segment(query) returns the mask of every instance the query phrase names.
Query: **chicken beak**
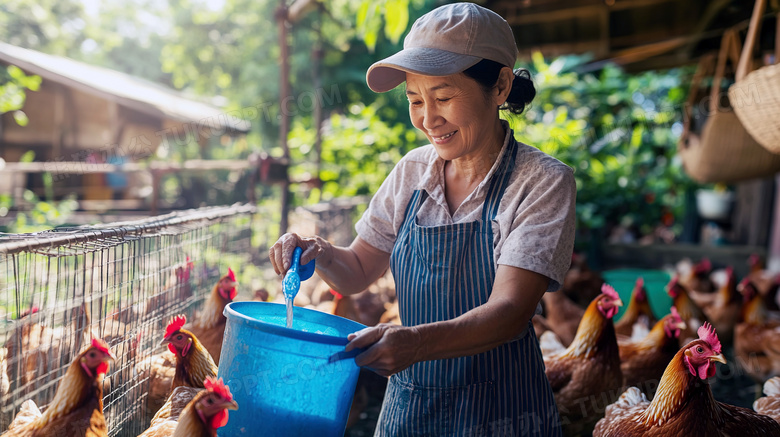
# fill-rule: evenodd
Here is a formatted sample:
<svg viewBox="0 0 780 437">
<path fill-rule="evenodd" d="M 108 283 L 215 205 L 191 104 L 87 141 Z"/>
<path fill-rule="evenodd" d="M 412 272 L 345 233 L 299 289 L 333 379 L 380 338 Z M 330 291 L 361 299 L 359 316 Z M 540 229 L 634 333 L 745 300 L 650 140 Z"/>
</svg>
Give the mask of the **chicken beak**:
<svg viewBox="0 0 780 437">
<path fill-rule="evenodd" d="M 718 355 L 709 356 L 708 358 L 711 360 L 721 362 L 719 363 L 727 364 L 727 362 L 723 355 L 722 354 L 718 354 Z"/>
<path fill-rule="evenodd" d="M 238 282 L 233 281 L 229 281 L 225 283 L 225 287 L 228 289 L 231 289 L 236 287 L 239 285 Z"/>
<path fill-rule="evenodd" d="M 620 307 L 624 306 L 623 302 L 622 300 L 618 298 L 619 299 L 614 300 L 613 303 L 614 306 Z"/>
<path fill-rule="evenodd" d="M 229 401 L 225 401 L 222 405 L 223 408 L 230 410 L 238 410 L 238 405 L 236 401 L 235 400 L 231 400 Z"/>
<path fill-rule="evenodd" d="M 169 344 L 170 342 L 169 338 L 164 338 L 159 344 L 159 346 L 163 346 Z"/>
<path fill-rule="evenodd" d="M 110 350 L 105 356 L 105 357 L 103 361 L 106 362 L 110 361 L 112 362 L 116 361 L 116 356 Z"/>
<path fill-rule="evenodd" d="M 683 321 L 680 322 L 676 324 L 676 328 L 680 330 L 683 330 L 687 328 L 687 324 Z"/>
</svg>

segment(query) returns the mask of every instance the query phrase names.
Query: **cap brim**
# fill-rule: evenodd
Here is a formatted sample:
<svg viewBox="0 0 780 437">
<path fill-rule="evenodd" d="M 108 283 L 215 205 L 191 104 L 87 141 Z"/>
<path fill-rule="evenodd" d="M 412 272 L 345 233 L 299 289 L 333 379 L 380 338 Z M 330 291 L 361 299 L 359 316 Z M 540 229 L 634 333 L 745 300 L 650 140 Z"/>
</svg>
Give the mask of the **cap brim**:
<svg viewBox="0 0 780 437">
<path fill-rule="evenodd" d="M 436 76 L 445 76 L 459 73 L 479 62 L 483 58 L 459 54 L 439 49 L 427 48 L 407 48 L 383 60 L 376 62 L 367 71 L 366 80 L 370 89 L 376 92 L 385 92 L 391 90 L 406 80 L 406 72 L 423 75 Z"/>
</svg>

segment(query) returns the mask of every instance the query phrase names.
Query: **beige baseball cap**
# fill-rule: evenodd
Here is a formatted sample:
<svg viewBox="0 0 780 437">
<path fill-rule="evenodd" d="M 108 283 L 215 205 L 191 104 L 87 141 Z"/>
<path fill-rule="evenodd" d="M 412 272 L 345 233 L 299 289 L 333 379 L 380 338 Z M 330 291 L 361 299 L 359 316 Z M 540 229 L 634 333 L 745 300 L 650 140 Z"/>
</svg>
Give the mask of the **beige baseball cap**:
<svg viewBox="0 0 780 437">
<path fill-rule="evenodd" d="M 515 40 L 510 26 L 501 16 L 490 10 L 472 3 L 463 3 L 443 5 L 417 19 L 404 40 L 403 50 L 383 60 L 376 62 L 368 69 L 366 78 L 369 88 L 376 92 L 387 92 L 406 80 L 406 72 L 434 76 L 444 76 L 459 73 L 474 65 L 483 59 L 490 59 L 513 69 L 518 53 Z"/>
</svg>

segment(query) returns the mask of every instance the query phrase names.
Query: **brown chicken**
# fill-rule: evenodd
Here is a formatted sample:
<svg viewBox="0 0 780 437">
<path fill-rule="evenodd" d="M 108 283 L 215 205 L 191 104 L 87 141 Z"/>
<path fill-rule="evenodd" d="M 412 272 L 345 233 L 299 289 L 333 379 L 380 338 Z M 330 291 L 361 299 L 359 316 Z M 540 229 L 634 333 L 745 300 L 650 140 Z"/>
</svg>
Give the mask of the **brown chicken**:
<svg viewBox="0 0 780 437">
<path fill-rule="evenodd" d="M 733 341 L 733 335 L 734 325 L 738 322 L 740 314 L 742 297 L 737 291 L 737 283 L 732 267 L 727 267 L 724 274 L 719 275 L 717 290 L 715 293 L 700 293 L 689 290 L 689 295 L 694 302 L 702 311 L 707 321 L 711 323 L 717 332 L 721 332 L 720 339 L 724 344 L 730 345 Z M 713 273 L 713 277 L 717 276 Z"/>
<path fill-rule="evenodd" d="M 60 382 L 55 396 L 47 409 L 42 414 L 31 400 L 26 401 L 23 407 L 24 414 L 17 416 L 3 437 L 54 437 L 87 436 L 99 437 L 108 435 L 106 423 L 103 413 L 103 396 L 101 379 L 108 371 L 108 362 L 116 359 L 106 344 L 102 339 L 93 339 L 90 346 L 75 358 Z"/>
<path fill-rule="evenodd" d="M 602 415 L 602 410 L 605 405 L 618 397 L 623 380 L 620 368 L 620 358 L 612 320 L 622 303 L 618 295 L 611 286 L 603 284 L 602 293 L 593 300 L 585 312 L 574 340 L 567 349 L 544 358 L 546 373 L 552 388 L 566 435 L 578 435 L 592 431 L 594 425 Z"/>
<path fill-rule="evenodd" d="M 175 387 L 184 386 L 198 388 L 202 388 L 202 382 L 209 376 L 216 377 L 217 367 L 210 355 L 191 332 L 183 328 L 186 318 L 183 314 L 172 318 L 166 329 L 161 345 L 167 345 L 170 352 L 155 356 L 149 360 L 145 360 L 136 366 L 136 370 L 141 378 L 149 378 L 150 389 L 147 396 L 147 413 L 157 416 L 166 417 L 170 414 L 170 395 Z"/>
<path fill-rule="evenodd" d="M 217 429 L 227 424 L 228 420 L 228 410 L 238 410 L 238 405 L 233 399 L 228 387 L 221 381 L 210 377 L 202 383 L 206 389 L 196 389 L 179 387 L 171 394 L 174 398 L 174 412 L 169 418 L 153 421 L 149 429 L 148 429 L 138 437 L 197 437 L 216 436 Z"/>
<path fill-rule="evenodd" d="M 194 334 L 209 353 L 217 364 L 220 358 L 223 339 L 227 320 L 223 313 L 225 306 L 235 299 L 237 292 L 237 285 L 235 273 L 228 267 L 228 272 L 215 284 L 202 310 L 195 317 L 189 330 Z"/>
<path fill-rule="evenodd" d="M 679 340 L 680 330 L 687 328 L 676 308 L 672 306 L 671 313 L 656 323 L 645 338 L 637 342 L 624 342 L 618 341 L 621 363 L 621 368 L 624 378 L 624 385 L 639 387 L 648 397 L 652 398 L 663 374 L 664 370 L 680 348 Z"/>
<path fill-rule="evenodd" d="M 706 320 L 702 311 L 690 298 L 687 289 L 679 281 L 678 276 L 674 276 L 667 286 L 667 293 L 673 298 L 673 306 L 676 307 L 682 320 L 686 323 L 686 328 L 681 331 L 680 338 L 681 344 L 686 344 L 691 341 L 696 339 L 696 331 L 702 324 Z"/>
<path fill-rule="evenodd" d="M 710 278 L 710 274 L 712 273 L 712 265 L 709 259 L 705 258 L 698 263 L 692 266 L 678 267 L 680 275 L 680 282 L 690 293 L 711 293 L 715 291 L 715 287 Z"/>
<path fill-rule="evenodd" d="M 753 403 L 753 408 L 757 413 L 767 415 L 780 424 L 780 377 L 776 376 L 766 381 L 763 386 L 763 391 L 765 396 L 758 399 Z"/>
<path fill-rule="evenodd" d="M 725 404 L 715 400 L 707 380 L 716 374 L 715 361 L 726 363 L 721 351 L 721 344 L 715 332 L 707 322 L 698 331 L 699 338 L 680 349 L 666 368 L 654 399 L 650 403 L 637 388 L 632 387 L 622 394 L 617 402 L 607 407 L 605 417 L 599 421 L 593 433 L 593 437 L 642 436 L 651 437 L 666 436 L 780 436 L 780 425 L 769 417 L 748 409 Z"/>
<path fill-rule="evenodd" d="M 544 317 L 547 324 L 564 346 L 569 346 L 576 336 L 580 322 L 586 310 L 572 300 L 559 290 L 558 292 L 545 293 L 542 298 L 544 310 Z"/>
<path fill-rule="evenodd" d="M 657 322 L 649 303 L 643 278 L 639 277 L 636 281 L 629 303 L 624 313 L 621 317 L 615 324 L 615 330 L 618 335 L 631 336 L 636 323 L 641 323 L 648 330 Z"/>
<path fill-rule="evenodd" d="M 561 290 L 569 299 L 573 301 L 580 307 L 585 307 L 597 296 L 601 293 L 601 287 L 604 282 L 603 278 L 598 272 L 591 270 L 585 254 L 572 254 L 571 265 L 564 278 Z"/>
<path fill-rule="evenodd" d="M 756 289 L 748 276 L 738 286 L 738 290 L 742 294 L 744 303 L 741 313 L 740 322 L 735 325 L 734 332 L 734 348 L 736 357 L 743 370 L 759 384 L 771 377 L 780 374 L 775 372 L 780 370 L 780 362 L 775 363 L 773 359 L 772 346 L 772 337 L 780 336 L 775 330 L 780 324 L 779 322 L 768 320 L 766 306 L 764 298 Z"/>
<path fill-rule="evenodd" d="M 777 301 L 778 290 L 780 287 L 780 274 L 773 273 L 765 269 L 763 260 L 756 254 L 752 254 L 747 262 L 750 266 L 748 277 L 755 287 L 758 292 L 764 297 L 767 309 L 771 313 L 780 313 L 780 307 Z"/>
</svg>

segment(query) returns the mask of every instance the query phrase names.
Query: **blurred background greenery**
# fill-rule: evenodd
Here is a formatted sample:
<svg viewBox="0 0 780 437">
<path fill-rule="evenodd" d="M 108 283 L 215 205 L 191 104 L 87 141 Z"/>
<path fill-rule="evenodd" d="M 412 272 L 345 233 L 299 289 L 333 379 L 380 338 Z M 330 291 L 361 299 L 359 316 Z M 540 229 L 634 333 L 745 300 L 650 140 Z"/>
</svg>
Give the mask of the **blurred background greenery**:
<svg viewBox="0 0 780 437">
<path fill-rule="evenodd" d="M 398 90 L 383 94 L 372 93 L 365 84 L 365 71 L 372 62 L 398 50 L 413 20 L 444 2 L 428 0 L 334 0 L 324 3 L 310 2 L 310 11 L 288 27 L 292 95 L 298 98 L 290 108 L 280 108 L 278 27 L 275 17 L 280 2 L 268 0 L 188 0 L 105 2 L 94 0 L 8 0 L 0 10 L 0 41 L 121 71 L 210 100 L 233 112 L 260 107 L 249 134 L 226 144 L 217 140 L 204 150 L 193 141 L 160 151 L 149 160 L 242 159 L 257 151 L 278 157 L 283 155 L 278 136 L 281 110 L 293 115 L 289 139 L 292 179 L 318 178 L 319 184 L 293 184 L 293 206 L 373 193 L 403 154 L 425 142 L 409 121 L 405 96 Z M 575 168 L 578 189 L 577 212 L 580 245 L 585 245 L 593 231 L 620 241 L 674 241 L 682 234 L 687 196 L 695 186 L 683 172 L 675 149 L 681 129 L 681 111 L 692 69 L 684 68 L 629 75 L 611 64 L 594 71 L 585 68 L 588 56 L 567 56 L 549 60 L 536 53 L 520 67 L 530 69 L 539 94 L 525 114 L 509 118 L 518 139 L 543 150 Z M 197 178 L 184 175 L 169 176 L 163 181 L 162 196 L 174 206 L 179 199 L 196 198 L 209 205 L 245 200 L 246 179 L 233 180 L 227 171 Z M 45 198 L 35 199 L 40 207 L 19 216 L 8 231 L 23 232 L 64 223 L 74 207 L 73 201 Z M 36 90 L 38 80 L 10 68 L 0 74 L 0 112 L 13 112 L 21 125 L 27 116 L 20 111 L 26 90 Z M 321 164 L 317 164 L 315 105 L 322 109 Z M 260 203 L 277 202 L 278 191 L 268 188 L 259 193 Z M 0 213 L 13 207 L 9 197 L 0 194 Z M 307 106 L 304 96 L 314 100 Z"/>
</svg>

